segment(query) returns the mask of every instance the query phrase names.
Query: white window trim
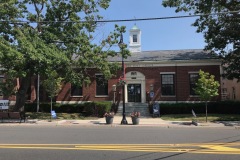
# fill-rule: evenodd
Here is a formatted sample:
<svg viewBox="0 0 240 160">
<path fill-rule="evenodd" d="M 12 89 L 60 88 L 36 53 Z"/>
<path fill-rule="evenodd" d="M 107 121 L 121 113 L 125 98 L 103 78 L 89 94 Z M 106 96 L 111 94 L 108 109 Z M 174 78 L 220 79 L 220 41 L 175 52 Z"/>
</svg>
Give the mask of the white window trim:
<svg viewBox="0 0 240 160">
<path fill-rule="evenodd" d="M 101 98 L 110 97 L 108 95 L 96 95 L 95 98 Z"/>
<path fill-rule="evenodd" d="M 175 72 L 160 72 L 160 75 L 165 74 L 175 74 Z"/>
<path fill-rule="evenodd" d="M 199 71 L 189 71 L 188 74 L 199 74 Z"/>
<path fill-rule="evenodd" d="M 194 97 L 199 98 L 201 96 L 197 95 L 189 95 L 189 97 Z"/>
<path fill-rule="evenodd" d="M 80 95 L 79 96 L 73 95 L 75 96 L 71 96 L 69 97 L 76 98 L 80 98 L 78 97 L 82 98 L 84 96 Z"/>
</svg>

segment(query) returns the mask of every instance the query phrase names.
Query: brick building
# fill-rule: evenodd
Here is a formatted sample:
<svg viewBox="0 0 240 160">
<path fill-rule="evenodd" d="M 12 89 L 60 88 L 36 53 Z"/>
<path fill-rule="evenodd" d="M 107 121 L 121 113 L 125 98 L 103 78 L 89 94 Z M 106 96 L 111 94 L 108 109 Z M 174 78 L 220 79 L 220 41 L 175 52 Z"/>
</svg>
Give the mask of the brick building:
<svg viewBox="0 0 240 160">
<path fill-rule="evenodd" d="M 215 75 L 215 79 L 220 82 L 220 68 L 221 62 L 216 55 L 214 55 L 202 50 L 182 50 L 148 51 L 141 51 L 141 30 L 135 25 L 130 31 L 129 42 L 130 40 L 129 49 L 131 52 L 131 56 L 124 60 L 125 66 L 125 78 L 126 82 L 125 89 L 125 102 L 146 103 L 150 98 L 155 101 L 164 102 L 174 102 L 199 101 L 199 97 L 195 93 L 193 89 L 198 76 L 198 73 L 200 69 L 211 74 Z M 60 103 L 78 103 L 84 101 L 113 101 L 115 96 L 117 101 L 122 101 L 122 89 L 118 85 L 115 93 L 112 87 L 117 84 L 122 74 L 120 70 L 117 76 L 105 81 L 101 73 L 93 73 L 94 78 L 91 81 L 91 85 L 80 88 L 72 86 L 69 83 L 64 85 L 62 90 L 55 100 Z M 114 63 L 119 63 L 121 66 L 122 57 L 113 57 L 108 60 Z M 218 96 L 215 100 L 220 100 L 222 96 Z"/>
<path fill-rule="evenodd" d="M 211 74 L 215 75 L 215 79 L 220 82 L 220 68 L 221 62 L 216 55 L 214 55 L 202 50 L 170 50 L 148 51 L 141 51 L 141 31 L 136 25 L 130 30 L 129 43 L 129 49 L 131 52 L 131 56 L 124 60 L 125 66 L 125 79 L 126 81 L 124 99 L 126 103 L 132 102 L 135 103 L 147 103 L 150 99 L 159 102 L 184 102 L 199 101 L 199 97 L 195 94 L 193 89 L 198 76 L 198 73 L 200 69 Z M 119 79 L 122 75 L 122 71 L 119 71 L 116 76 L 106 81 L 101 73 L 92 72 L 93 77 L 90 84 L 87 86 L 83 85 L 81 88 L 71 85 L 70 83 L 64 84 L 62 89 L 56 98 L 56 102 L 61 103 L 79 103 L 87 101 L 116 101 L 120 103 L 122 102 L 122 87 L 116 86 L 116 93 L 112 87 L 118 84 Z M 36 101 L 37 95 L 37 78 L 33 76 L 27 99 L 31 102 Z M 44 90 L 40 85 L 40 102 L 46 101 L 48 97 Z M 109 61 L 121 65 L 122 61 L 122 57 L 116 57 L 110 58 Z M 217 96 L 214 100 L 220 100 L 222 96 Z M 14 101 L 14 97 L 9 98 Z M 0 80 L 4 78 L 1 76 Z M 221 91 L 219 88 L 219 95 Z"/>
<path fill-rule="evenodd" d="M 125 83 L 123 91 L 122 86 L 118 86 L 119 78 L 123 75 L 123 71 L 119 70 L 115 77 L 108 80 L 105 80 L 102 74 L 92 71 L 91 82 L 89 85 L 84 85 L 80 88 L 69 83 L 63 84 L 62 89 L 56 97 L 56 103 L 80 103 L 90 101 L 112 101 L 118 104 L 117 114 L 122 114 L 126 104 L 125 116 L 134 111 L 140 111 L 141 116 L 150 116 L 148 108 L 148 102 L 153 101 L 161 103 L 169 102 L 173 103 L 184 102 L 195 102 L 199 101 L 199 97 L 194 93 L 195 84 L 198 78 L 198 73 L 200 69 L 215 76 L 215 80 L 221 82 L 222 91 L 226 91 L 226 81 L 221 81 L 220 73 L 221 65 L 221 60 L 215 55 L 200 49 L 178 50 L 141 51 L 141 31 L 136 25 L 130 30 L 129 41 L 129 49 L 131 53 L 131 56 L 124 60 L 125 65 L 124 70 L 125 75 L 124 79 Z M 37 101 L 37 89 L 39 85 L 39 81 L 37 77 L 32 77 L 30 86 L 27 95 L 27 101 L 32 102 Z M 39 98 L 40 102 L 45 102 L 49 100 L 48 96 L 42 87 L 40 85 L 39 94 Z M 122 64 L 122 57 L 119 56 L 109 58 L 109 62 Z M 219 87 L 219 95 L 212 100 L 221 100 L 221 90 Z M 8 98 L 13 105 L 15 101 L 15 95 Z M 0 76 L 0 81 L 4 80 L 4 76 Z M 15 85 L 19 88 L 19 82 Z M 2 94 L 0 99 L 4 99 Z M 233 92 L 233 97 L 235 96 L 235 92 Z M 232 87 L 232 91 L 236 88 Z"/>
</svg>

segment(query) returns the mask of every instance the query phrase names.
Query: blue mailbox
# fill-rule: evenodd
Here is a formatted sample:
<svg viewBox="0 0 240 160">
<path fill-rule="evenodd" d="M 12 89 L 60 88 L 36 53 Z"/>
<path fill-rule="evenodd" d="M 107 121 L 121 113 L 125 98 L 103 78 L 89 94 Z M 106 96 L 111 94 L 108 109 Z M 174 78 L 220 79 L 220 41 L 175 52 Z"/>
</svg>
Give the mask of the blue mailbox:
<svg viewBox="0 0 240 160">
<path fill-rule="evenodd" d="M 156 116 L 160 117 L 160 107 L 159 103 L 155 102 L 153 104 L 153 117 Z"/>
</svg>

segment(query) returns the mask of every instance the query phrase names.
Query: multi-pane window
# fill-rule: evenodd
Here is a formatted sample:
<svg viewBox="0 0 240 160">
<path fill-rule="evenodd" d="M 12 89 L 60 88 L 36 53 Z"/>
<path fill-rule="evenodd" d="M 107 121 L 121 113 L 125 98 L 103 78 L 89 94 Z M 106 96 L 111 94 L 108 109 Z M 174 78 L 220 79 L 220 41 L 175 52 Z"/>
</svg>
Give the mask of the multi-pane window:
<svg viewBox="0 0 240 160">
<path fill-rule="evenodd" d="M 81 86 L 77 86 L 72 84 L 71 87 L 71 96 L 82 96 L 82 87 Z"/>
<path fill-rule="evenodd" d="M 190 89 L 190 95 L 196 95 L 195 90 L 194 90 L 196 87 L 196 83 L 199 78 L 199 74 L 197 73 L 193 73 L 189 74 Z"/>
<path fill-rule="evenodd" d="M 137 42 L 137 35 L 133 35 L 133 42 Z"/>
<path fill-rule="evenodd" d="M 96 75 L 96 94 L 97 96 L 108 95 L 108 82 L 104 77 L 103 75 Z"/>
<path fill-rule="evenodd" d="M 161 74 L 161 82 L 162 90 L 161 88 L 162 94 L 163 95 L 167 95 L 165 96 L 171 95 L 169 96 L 175 95 L 175 91 L 174 80 L 174 74 Z"/>
</svg>

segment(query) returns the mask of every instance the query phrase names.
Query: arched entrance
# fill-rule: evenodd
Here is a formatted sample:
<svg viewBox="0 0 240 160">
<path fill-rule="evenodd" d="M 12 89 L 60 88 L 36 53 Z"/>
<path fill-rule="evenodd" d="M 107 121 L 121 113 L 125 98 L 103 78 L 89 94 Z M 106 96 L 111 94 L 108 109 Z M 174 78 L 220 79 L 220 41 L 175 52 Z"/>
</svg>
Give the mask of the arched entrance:
<svg viewBox="0 0 240 160">
<path fill-rule="evenodd" d="M 127 72 L 125 75 L 127 83 L 125 86 L 125 102 L 132 102 L 145 103 L 146 101 L 146 95 L 145 80 L 145 76 L 141 73 L 137 71 L 130 71 L 132 72 Z"/>
</svg>

